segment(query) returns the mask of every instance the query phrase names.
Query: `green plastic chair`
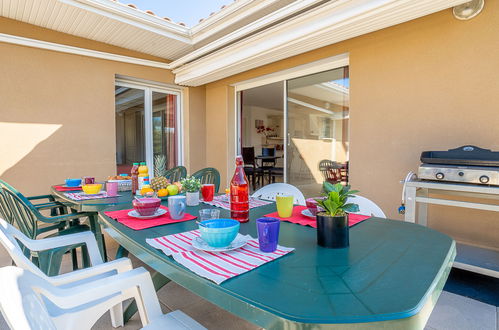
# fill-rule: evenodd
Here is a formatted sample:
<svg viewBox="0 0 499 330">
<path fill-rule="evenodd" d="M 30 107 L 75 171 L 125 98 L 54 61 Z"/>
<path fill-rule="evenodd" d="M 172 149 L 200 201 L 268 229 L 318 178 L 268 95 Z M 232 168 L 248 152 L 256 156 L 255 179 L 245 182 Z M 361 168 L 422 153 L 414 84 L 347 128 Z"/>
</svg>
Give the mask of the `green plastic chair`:
<svg viewBox="0 0 499 330">
<path fill-rule="evenodd" d="M 164 176 L 171 182 L 177 182 L 186 177 L 187 175 L 187 171 L 185 167 L 183 166 L 177 166 L 166 171 Z"/>
<path fill-rule="evenodd" d="M 64 210 L 64 206 L 57 202 L 55 202 L 51 196 L 36 196 L 27 198 L 14 188 L 1 179 L 0 182 L 0 216 L 9 223 L 15 226 L 25 235 L 29 238 L 36 239 L 40 234 L 45 234 L 44 237 L 52 237 L 90 230 L 88 226 L 80 224 L 75 220 L 91 215 L 87 213 L 75 213 L 65 214 L 48 217 L 43 215 L 40 211 L 43 210 L 57 211 Z M 50 276 L 58 275 L 64 254 L 71 251 L 73 263 L 73 269 L 77 269 L 78 265 L 76 255 L 76 248 L 81 247 L 84 267 L 88 267 L 90 264 L 85 246 L 81 244 L 74 245 L 38 252 L 33 252 L 23 247 L 25 255 L 29 258 L 45 273 Z M 30 200 L 39 200 L 43 198 L 49 199 L 47 203 L 33 204 Z M 47 224 L 44 226 L 39 226 L 40 223 Z"/>
<path fill-rule="evenodd" d="M 214 168 L 204 168 L 192 174 L 192 176 L 200 180 L 202 185 L 203 184 L 214 184 L 215 186 L 215 193 L 218 193 L 220 186 L 220 174 L 218 170 Z"/>
</svg>

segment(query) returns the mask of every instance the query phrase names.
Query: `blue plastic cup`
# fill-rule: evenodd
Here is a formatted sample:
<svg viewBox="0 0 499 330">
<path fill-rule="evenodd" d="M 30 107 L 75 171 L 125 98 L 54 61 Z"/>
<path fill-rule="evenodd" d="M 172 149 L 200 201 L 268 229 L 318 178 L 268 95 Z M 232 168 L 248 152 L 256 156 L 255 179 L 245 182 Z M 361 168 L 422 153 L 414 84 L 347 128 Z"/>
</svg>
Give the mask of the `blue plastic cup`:
<svg viewBox="0 0 499 330">
<path fill-rule="evenodd" d="M 184 196 L 172 196 L 168 198 L 168 208 L 170 215 L 171 218 L 177 220 L 183 219 L 185 215 L 186 205 L 186 197 Z"/>
<path fill-rule="evenodd" d="M 280 223 L 280 219 L 268 217 L 256 219 L 258 233 L 259 247 L 262 252 L 273 252 L 277 249 L 279 233 Z"/>
</svg>

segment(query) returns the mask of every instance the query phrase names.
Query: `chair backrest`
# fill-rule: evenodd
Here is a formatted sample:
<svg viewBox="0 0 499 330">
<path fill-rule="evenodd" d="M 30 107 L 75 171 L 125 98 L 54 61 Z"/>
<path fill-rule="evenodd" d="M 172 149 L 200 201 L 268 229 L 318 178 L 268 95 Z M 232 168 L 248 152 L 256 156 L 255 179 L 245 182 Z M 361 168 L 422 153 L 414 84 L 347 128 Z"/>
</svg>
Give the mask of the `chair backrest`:
<svg viewBox="0 0 499 330">
<path fill-rule="evenodd" d="M 259 189 L 252 194 L 252 197 L 261 199 L 274 201 L 276 200 L 276 196 L 281 195 L 290 195 L 294 196 L 294 204 L 299 205 L 306 205 L 304 196 L 299 189 L 292 185 L 284 183 L 274 183 L 265 186 Z"/>
<path fill-rule="evenodd" d="M 15 224 L 24 234 L 30 238 L 36 238 L 38 232 L 37 219 L 43 217 L 28 199 L 18 191 L 4 181 L 0 180 L 0 192 L 1 216 L 7 221 L 12 224 Z"/>
<path fill-rule="evenodd" d="M 43 278 L 47 276 L 43 272 L 30 261 L 23 251 L 19 243 L 24 244 L 31 239 L 29 238 L 13 226 L 8 223 L 4 220 L 0 218 L 0 245 L 2 245 L 9 254 L 11 258 L 17 266 L 30 271 L 39 276 Z"/>
<path fill-rule="evenodd" d="M 176 167 L 175 167 L 166 171 L 165 173 L 165 177 L 173 183 L 174 182 L 179 182 L 179 181 L 187 176 L 187 171 L 185 167 L 183 166 L 178 166 Z"/>
<path fill-rule="evenodd" d="M 340 170 L 342 166 L 336 162 L 330 160 L 324 159 L 319 162 L 319 169 L 323 176 L 324 180 L 329 182 L 334 183 L 341 181 L 342 176 Z"/>
<path fill-rule="evenodd" d="M 250 165 L 255 166 L 255 148 L 253 147 L 243 147 L 242 149 L 242 153 L 243 161 L 245 165 Z"/>
<path fill-rule="evenodd" d="M 41 295 L 50 291 L 53 286 L 42 278 L 39 277 L 28 271 L 12 266 L 8 266 L 0 269 L 0 300 L 0 309 L 6 321 L 11 329 L 40 329 L 55 330 L 56 326 L 52 320 L 42 299 Z"/>
<path fill-rule="evenodd" d="M 353 203 L 358 204 L 359 208 L 359 212 L 353 212 L 356 214 L 367 215 L 382 218 L 386 218 L 386 216 L 380 207 L 377 205 L 372 201 L 364 197 L 357 195 L 356 196 L 347 200 L 348 203 Z"/>
<path fill-rule="evenodd" d="M 218 170 L 214 168 L 204 168 L 192 174 L 192 176 L 200 180 L 202 185 L 203 184 L 214 184 L 215 186 L 215 190 L 216 194 L 219 190 L 220 186 L 220 174 Z"/>
</svg>

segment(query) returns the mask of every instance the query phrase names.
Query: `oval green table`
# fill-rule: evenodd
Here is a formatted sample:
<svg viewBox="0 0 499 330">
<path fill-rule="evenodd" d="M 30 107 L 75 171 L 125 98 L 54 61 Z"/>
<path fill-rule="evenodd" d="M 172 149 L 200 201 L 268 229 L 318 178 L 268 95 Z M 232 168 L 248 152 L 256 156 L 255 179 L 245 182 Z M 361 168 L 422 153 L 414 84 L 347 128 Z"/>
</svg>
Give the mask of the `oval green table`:
<svg viewBox="0 0 499 330">
<path fill-rule="evenodd" d="M 455 242 L 448 236 L 423 226 L 399 221 L 371 218 L 351 228 L 350 233 L 351 246 L 346 249 L 326 249 L 316 245 L 316 231 L 312 228 L 286 222 L 281 223 L 279 244 L 296 249 L 293 253 L 226 281 L 219 285 L 197 275 L 146 243 L 146 239 L 197 229 L 196 221 L 191 221 L 155 227 L 139 231 L 133 230 L 108 217 L 102 211 L 99 218 L 108 233 L 121 245 L 145 263 L 163 275 L 205 299 L 238 316 L 267 329 L 311 329 L 334 328 L 362 329 L 366 328 L 419 329 L 423 328 L 441 292 L 450 271 L 455 254 Z M 250 210 L 251 222 L 241 225 L 241 233 L 256 236 L 255 219 L 275 210 L 275 203 Z M 208 208 L 203 204 L 198 207 L 189 207 L 187 211 L 196 216 L 200 207 Z M 228 217 L 229 211 L 221 210 L 222 217 Z M 110 209 L 124 209 L 123 205 Z"/>
</svg>

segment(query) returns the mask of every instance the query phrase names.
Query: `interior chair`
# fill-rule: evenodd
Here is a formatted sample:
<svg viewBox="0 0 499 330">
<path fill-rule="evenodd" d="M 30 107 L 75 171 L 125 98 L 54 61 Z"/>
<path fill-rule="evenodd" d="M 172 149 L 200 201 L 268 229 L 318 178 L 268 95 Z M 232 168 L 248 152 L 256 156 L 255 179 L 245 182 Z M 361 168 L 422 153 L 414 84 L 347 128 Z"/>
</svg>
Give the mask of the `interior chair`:
<svg viewBox="0 0 499 330">
<path fill-rule="evenodd" d="M 52 206 L 41 207 L 37 208 L 34 204 L 14 188 L 5 182 L 0 180 L 0 216 L 9 223 L 15 225 L 26 236 L 31 239 L 35 239 L 43 234 L 47 237 L 61 236 L 74 233 L 89 231 L 89 226 L 79 223 L 79 219 L 91 215 L 88 213 L 72 213 L 49 217 L 44 216 L 40 211 L 43 209 L 60 208 L 56 203 Z M 24 253 L 45 273 L 49 275 L 58 275 L 63 255 L 71 250 L 72 254 L 73 269 L 78 269 L 78 264 L 76 252 L 76 248 L 82 247 L 83 267 L 88 266 L 88 256 L 86 247 L 79 244 L 69 246 L 65 246 L 43 251 L 31 252 L 27 247 L 23 247 Z"/>
<path fill-rule="evenodd" d="M 88 302 L 82 302 L 78 306 L 64 306 L 51 301 L 50 295 L 43 298 L 41 310 L 46 310 L 49 316 L 45 319 L 54 321 L 57 329 L 89 328 L 109 309 L 113 327 L 123 326 L 123 301 L 130 298 L 135 298 L 143 325 L 147 324 L 152 318 L 144 316 L 147 312 L 141 299 L 141 294 L 130 296 L 124 291 L 105 294 L 108 286 L 106 282 L 113 283 L 120 280 L 117 274 L 130 273 L 133 268 L 129 258 L 121 258 L 104 264 L 95 239 L 91 232 L 85 232 L 38 240 L 32 240 L 4 220 L 0 218 L 0 244 L 6 249 L 16 266 L 32 274 L 37 282 L 44 281 L 45 285 L 60 293 L 64 290 L 63 298 L 77 292 L 87 292 L 81 287 L 103 284 L 101 290 L 93 297 L 87 293 Z M 87 248 L 92 267 L 57 276 L 50 277 L 41 272 L 24 254 L 19 243 L 33 251 L 38 251 L 76 244 L 85 244 Z M 0 298 L 0 306 L 7 319 L 12 329 L 18 329 L 15 322 L 24 322 L 29 321 L 21 312 L 24 307 L 13 308 L 9 313 L 8 309 L 12 307 L 9 300 L 2 301 L 4 293 L 12 297 L 18 295 L 20 291 L 2 291 Z M 176 318 L 183 324 L 199 325 L 181 312 L 177 311 L 168 316 L 161 316 L 160 320 L 150 326 L 179 326 L 174 322 Z M 147 291 L 148 299 L 152 301 L 157 300 L 149 273 L 145 271 L 144 280 L 147 285 L 152 287 L 152 291 Z M 124 279 L 122 285 L 123 290 L 129 285 L 128 291 L 133 290 L 133 285 L 126 283 Z M 4 283 L 5 279 L 0 274 L 0 282 Z M 191 329 L 198 329 L 194 325 Z"/>
<path fill-rule="evenodd" d="M 215 186 L 215 192 L 216 194 L 219 190 L 220 186 L 220 174 L 217 169 L 213 168 L 204 168 L 192 174 L 192 176 L 200 180 L 201 184 L 214 184 Z"/>
<path fill-rule="evenodd" d="M 330 160 L 324 159 L 319 162 L 319 169 L 323 176 L 324 180 L 333 184 L 340 182 L 341 182 L 341 174 L 340 170 L 342 166 L 336 162 Z"/>
<path fill-rule="evenodd" d="M 242 147 L 242 154 L 244 165 L 244 170 L 246 175 L 250 181 L 250 183 L 254 191 L 256 188 L 256 181 L 260 182 L 260 179 L 262 175 L 262 169 L 257 166 L 255 156 L 255 147 Z"/>
<path fill-rule="evenodd" d="M 359 212 L 354 212 L 352 213 L 363 215 L 367 215 L 376 217 L 381 218 L 386 218 L 386 216 L 380 207 L 377 205 L 372 201 L 364 197 L 357 195 L 354 196 L 356 197 L 352 197 L 348 198 L 347 203 L 353 203 L 358 204 L 359 208 Z"/>
<path fill-rule="evenodd" d="M 284 183 L 274 183 L 265 186 L 259 189 L 253 193 L 251 197 L 256 198 L 267 200 L 274 201 L 276 200 L 276 196 L 281 195 L 290 195 L 294 196 L 294 205 L 306 205 L 304 196 L 299 189 L 292 185 Z"/>
<path fill-rule="evenodd" d="M 11 329 L 90 329 L 107 310 L 127 299 L 133 298 L 137 303 L 142 324 L 147 329 L 206 329 L 179 310 L 163 315 L 149 272 L 142 267 L 86 282 L 71 287 L 57 286 L 27 270 L 11 266 L 0 268 L 0 307 L 5 318 Z"/>
<path fill-rule="evenodd" d="M 185 167 L 183 166 L 177 166 L 166 171 L 164 176 L 167 179 L 172 183 L 174 182 L 178 182 L 182 179 L 187 177 L 187 171 Z"/>
</svg>

